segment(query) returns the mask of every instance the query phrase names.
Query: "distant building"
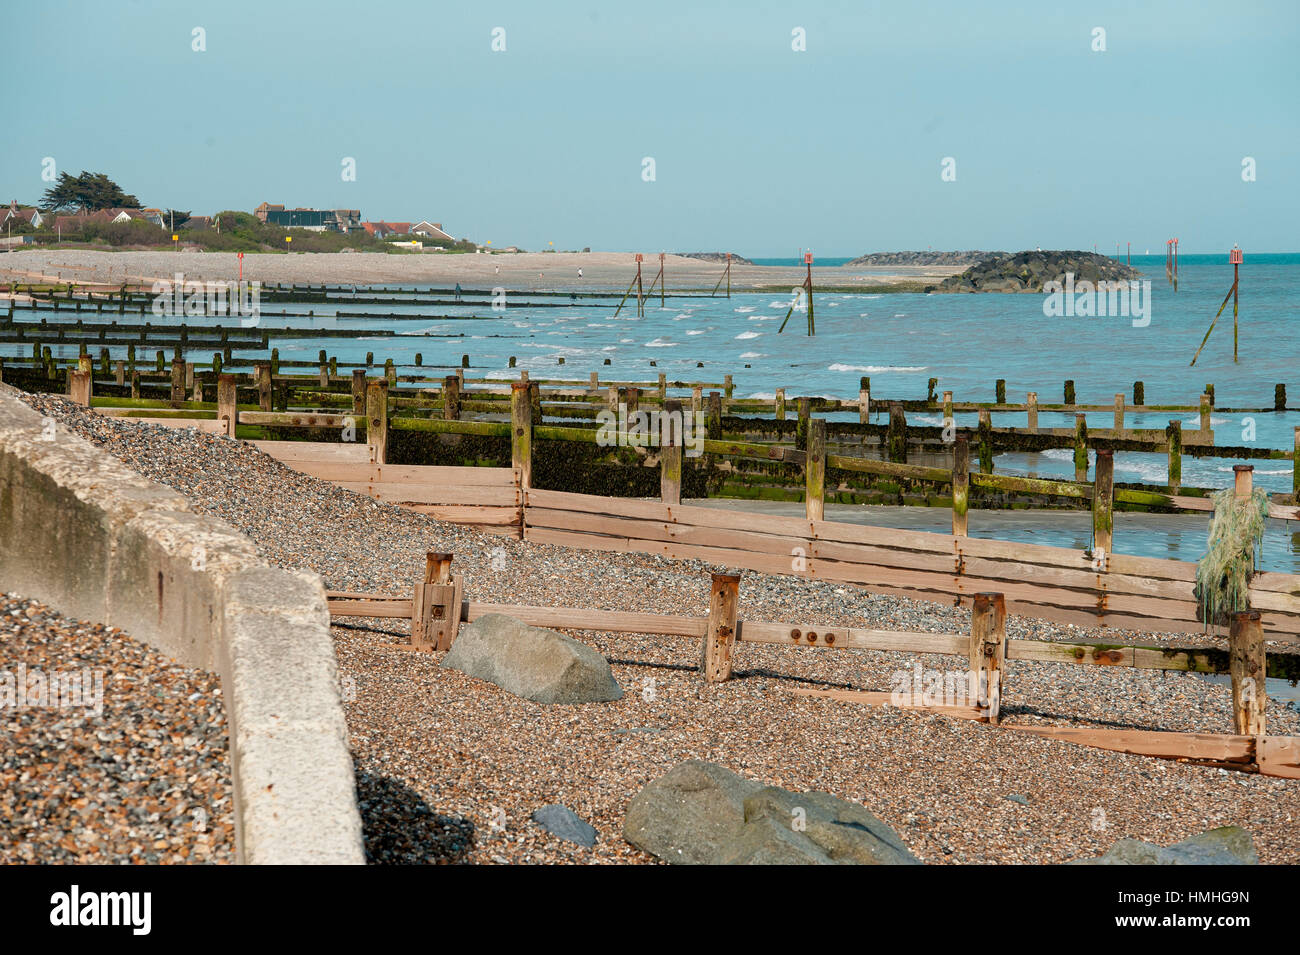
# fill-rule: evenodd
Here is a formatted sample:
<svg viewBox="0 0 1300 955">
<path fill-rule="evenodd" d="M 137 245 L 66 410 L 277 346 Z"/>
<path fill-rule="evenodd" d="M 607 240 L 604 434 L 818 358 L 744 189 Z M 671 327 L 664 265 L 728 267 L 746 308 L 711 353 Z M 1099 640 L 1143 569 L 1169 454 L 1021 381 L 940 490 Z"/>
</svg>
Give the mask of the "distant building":
<svg viewBox="0 0 1300 955">
<path fill-rule="evenodd" d="M 363 222 L 359 225 L 370 235 L 375 238 L 381 239 L 391 236 L 403 236 L 412 234 L 412 224 L 408 222 Z"/>
<path fill-rule="evenodd" d="M 347 233 L 361 227 L 361 217 L 360 210 L 349 209 L 321 210 L 301 207 L 287 210 L 283 205 L 263 203 L 255 209 L 255 215 L 263 222 L 285 228 L 300 228 L 312 231 L 333 231 Z"/>
<path fill-rule="evenodd" d="M 207 216 L 190 216 L 184 223 L 183 228 L 191 230 L 199 231 L 211 229 L 214 223 L 213 217 Z"/>
<path fill-rule="evenodd" d="M 431 223 L 427 221 L 421 221 L 411 228 L 411 234 L 422 235 L 431 238 L 449 241 L 456 241 L 454 237 L 444 231 L 440 223 Z"/>
<path fill-rule="evenodd" d="M 10 205 L 0 217 L 0 230 L 7 225 L 13 226 L 23 222 L 33 228 L 39 228 L 44 220 L 39 210 L 34 207 L 19 207 L 16 200 L 12 200 Z"/>
<path fill-rule="evenodd" d="M 282 204 L 269 204 L 264 202 L 255 208 L 255 216 L 264 223 L 268 221 L 268 214 L 271 212 L 283 212 L 286 207 Z"/>
</svg>

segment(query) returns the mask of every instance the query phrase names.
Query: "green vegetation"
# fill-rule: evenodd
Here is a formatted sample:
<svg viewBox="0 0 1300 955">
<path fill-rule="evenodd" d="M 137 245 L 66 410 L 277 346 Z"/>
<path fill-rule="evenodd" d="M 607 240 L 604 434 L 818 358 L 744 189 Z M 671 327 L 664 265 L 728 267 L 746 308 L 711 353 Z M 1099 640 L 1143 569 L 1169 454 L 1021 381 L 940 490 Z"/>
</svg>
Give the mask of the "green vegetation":
<svg viewBox="0 0 1300 955">
<path fill-rule="evenodd" d="M 141 204 L 135 196 L 127 194 L 105 174 L 84 171 L 74 177 L 65 172 L 60 174 L 56 183 L 44 193 L 42 207 L 54 211 L 73 209 L 80 211 L 89 212 L 112 208 L 140 208 Z"/>
</svg>

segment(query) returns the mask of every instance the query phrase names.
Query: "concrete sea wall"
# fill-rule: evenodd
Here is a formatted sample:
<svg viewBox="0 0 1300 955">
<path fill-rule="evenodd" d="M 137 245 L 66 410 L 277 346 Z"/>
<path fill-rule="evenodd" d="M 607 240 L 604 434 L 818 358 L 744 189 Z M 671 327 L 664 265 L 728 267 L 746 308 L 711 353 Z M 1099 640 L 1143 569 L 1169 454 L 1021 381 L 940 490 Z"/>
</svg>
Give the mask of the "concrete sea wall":
<svg viewBox="0 0 1300 955">
<path fill-rule="evenodd" d="M 324 590 L 318 575 L 270 568 L 257 555 L 251 540 L 216 518 L 193 513 L 186 498 L 129 470 L 124 464 L 26 406 L 11 388 L 0 384 L 0 588 L 47 602 L 67 615 L 115 626 L 183 663 L 220 675 L 229 729 L 238 860 L 253 864 L 347 864 L 364 862 L 361 827 Z"/>
</svg>

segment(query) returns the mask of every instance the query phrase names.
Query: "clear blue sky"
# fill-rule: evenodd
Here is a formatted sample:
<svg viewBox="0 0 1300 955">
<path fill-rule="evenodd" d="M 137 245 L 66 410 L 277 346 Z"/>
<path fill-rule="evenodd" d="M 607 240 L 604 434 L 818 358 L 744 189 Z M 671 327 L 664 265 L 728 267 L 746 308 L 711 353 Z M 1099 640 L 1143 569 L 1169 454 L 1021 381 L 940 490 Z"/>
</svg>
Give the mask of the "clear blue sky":
<svg viewBox="0 0 1300 955">
<path fill-rule="evenodd" d="M 789 255 L 806 246 L 825 256 L 914 248 L 1097 248 L 1113 252 L 1117 240 L 1157 252 L 1175 234 L 1186 252 L 1221 251 L 1236 242 L 1252 252 L 1296 250 L 1300 206 L 1300 2 L 1233 2 L 1005 3 L 877 2 L 440 2 L 177 2 L 173 0 L 4 2 L 6 141 L 0 153 L 0 187 L 23 202 L 38 200 L 42 158 L 53 156 L 60 171 L 104 171 L 146 204 L 209 213 L 271 201 L 293 206 L 359 208 L 367 219 L 440 221 L 453 234 L 504 246 L 678 251 L 728 249 L 751 255 Z M 1257 182 L 1242 182 L 1241 163 L 1249 155 L 1257 162 Z M 956 159 L 956 182 L 940 181 L 942 158 Z M 341 181 L 342 158 L 356 158 L 356 182 Z M 1091 51 L 1093 27 L 1106 29 L 1106 53 Z M 491 51 L 493 27 L 506 30 L 506 52 Z M 642 181 L 642 158 L 654 157 L 657 181 Z M 793 28 L 806 30 L 806 53 L 791 50 Z M 206 52 L 191 50 L 194 27 L 206 30 Z"/>
</svg>

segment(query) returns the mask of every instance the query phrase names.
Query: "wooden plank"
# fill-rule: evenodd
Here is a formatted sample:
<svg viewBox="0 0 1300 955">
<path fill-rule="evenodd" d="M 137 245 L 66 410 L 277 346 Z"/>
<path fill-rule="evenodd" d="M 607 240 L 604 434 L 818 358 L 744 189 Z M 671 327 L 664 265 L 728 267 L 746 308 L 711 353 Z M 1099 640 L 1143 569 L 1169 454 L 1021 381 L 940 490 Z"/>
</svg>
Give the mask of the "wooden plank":
<svg viewBox="0 0 1300 955">
<path fill-rule="evenodd" d="M 479 505 L 499 507 L 515 507 L 521 504 L 519 490 L 511 487 L 496 487 L 426 484 L 418 484 L 403 482 L 336 482 L 339 487 L 369 496 L 384 503 Z"/>
<path fill-rule="evenodd" d="M 983 708 L 975 706 L 962 706 L 903 702 L 901 698 L 890 692 L 846 690 L 823 690 L 795 687 L 783 687 L 784 691 L 793 695 L 822 698 L 838 701 L 874 705 L 889 705 L 982 722 L 987 721 L 987 716 Z"/>
<path fill-rule="evenodd" d="M 135 423 L 160 425 L 173 428 L 193 428 L 199 432 L 215 434 L 226 434 L 226 428 L 224 422 L 211 419 L 204 419 L 165 417 L 138 417 L 134 416 L 117 418 L 115 420 Z"/>
<path fill-rule="evenodd" d="M 328 601 L 328 608 L 331 616 L 352 616 L 386 618 L 411 618 L 413 611 L 413 600 L 409 598 L 385 600 L 361 599 L 341 599 Z"/>
<path fill-rule="evenodd" d="M 1256 757 L 1260 773 L 1264 775 L 1293 779 L 1300 779 L 1300 737 L 1278 736 L 1262 736 L 1256 739 Z"/>
<path fill-rule="evenodd" d="M 267 441 L 263 440 L 250 442 L 261 451 L 286 463 L 293 461 L 327 461 L 336 462 L 369 463 L 369 452 L 365 443 L 338 443 L 279 441 Z"/>
<path fill-rule="evenodd" d="M 533 626 L 601 632 L 652 634 L 697 638 L 702 638 L 707 632 L 706 618 L 619 611 L 594 610 L 560 607 L 548 607 L 470 602 L 462 602 L 462 621 L 469 622 L 488 614 L 496 613 L 511 616 Z"/>
<path fill-rule="evenodd" d="M 647 541 L 676 541 L 681 543 L 752 550 L 762 553 L 792 555 L 795 547 L 803 548 L 805 555 L 809 541 L 805 538 L 783 537 L 683 524 L 532 507 L 526 510 L 526 522 L 529 526 L 594 533 Z"/>
<path fill-rule="evenodd" d="M 519 507 L 502 506 L 420 504 L 404 504 L 404 508 L 450 523 L 479 525 L 508 526 L 517 530 L 521 521 L 522 511 Z"/>
<path fill-rule="evenodd" d="M 1124 730 L 1015 724 L 1003 724 L 1004 728 L 1067 742 L 1120 752 L 1173 759 L 1186 759 L 1208 761 L 1249 763 L 1255 758 L 1255 738 L 1250 736 L 1201 733 L 1184 733 L 1160 731 Z"/>
<path fill-rule="evenodd" d="M 1300 575 L 1269 572 L 1258 572 L 1251 577 L 1250 586 L 1252 594 L 1264 591 L 1300 596 Z"/>
</svg>

